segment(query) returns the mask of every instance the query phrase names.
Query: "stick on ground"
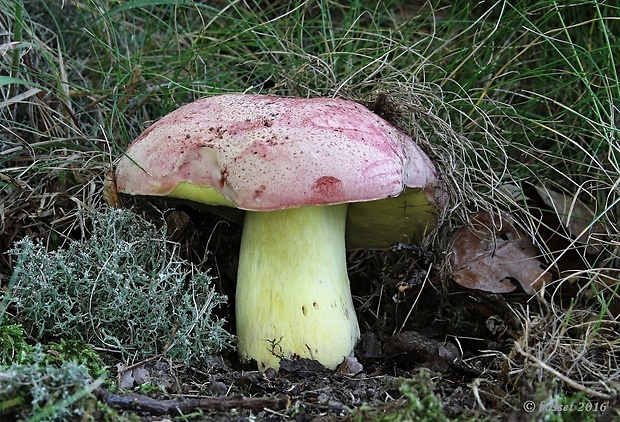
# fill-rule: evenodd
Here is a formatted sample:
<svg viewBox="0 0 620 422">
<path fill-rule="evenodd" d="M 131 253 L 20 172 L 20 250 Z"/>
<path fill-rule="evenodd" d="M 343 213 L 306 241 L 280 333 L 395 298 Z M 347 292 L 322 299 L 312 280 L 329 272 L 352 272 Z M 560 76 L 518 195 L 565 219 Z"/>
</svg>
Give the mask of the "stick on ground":
<svg viewBox="0 0 620 422">
<path fill-rule="evenodd" d="M 125 395 L 120 395 L 114 394 L 102 389 L 96 389 L 95 393 L 98 399 L 113 408 L 120 410 L 142 412 L 159 415 L 164 414 L 186 414 L 198 410 L 226 410 L 234 408 L 242 408 L 254 410 L 262 410 L 266 408 L 273 410 L 281 410 L 287 408 L 290 403 L 290 398 L 286 395 L 279 395 L 272 397 L 247 397 L 239 395 L 235 396 L 231 396 L 196 398 L 185 398 L 170 400 L 158 400 L 142 395 L 132 393 Z"/>
</svg>

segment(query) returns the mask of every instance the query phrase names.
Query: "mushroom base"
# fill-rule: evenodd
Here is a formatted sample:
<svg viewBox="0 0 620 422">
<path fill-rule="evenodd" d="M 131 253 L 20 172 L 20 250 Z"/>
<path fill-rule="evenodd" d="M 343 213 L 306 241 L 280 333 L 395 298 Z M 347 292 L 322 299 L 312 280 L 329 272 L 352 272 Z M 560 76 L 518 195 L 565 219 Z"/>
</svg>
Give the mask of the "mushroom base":
<svg viewBox="0 0 620 422">
<path fill-rule="evenodd" d="M 255 359 L 261 370 L 271 367 L 278 370 L 280 358 L 296 356 L 317 360 L 327 367 L 333 369 L 347 356 L 351 354 L 360 334 L 354 307 L 352 301 L 346 265 L 345 243 L 346 204 L 317 207 L 308 207 L 266 212 L 247 212 L 244 223 L 237 284 L 236 305 L 237 333 L 241 358 L 245 360 Z"/>
</svg>

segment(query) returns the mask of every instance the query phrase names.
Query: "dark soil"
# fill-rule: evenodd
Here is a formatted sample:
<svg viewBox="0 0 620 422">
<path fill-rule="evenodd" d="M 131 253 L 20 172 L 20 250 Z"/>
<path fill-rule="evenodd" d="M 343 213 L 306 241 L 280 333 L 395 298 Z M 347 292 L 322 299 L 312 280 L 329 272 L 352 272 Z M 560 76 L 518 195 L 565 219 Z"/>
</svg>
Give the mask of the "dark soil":
<svg viewBox="0 0 620 422">
<path fill-rule="evenodd" d="M 298 421 L 329 420 L 365 420 L 372 415 L 406 411 L 408 403 L 400 390 L 404 380 L 421 378 L 428 381 L 440 398 L 447 416 L 456 417 L 464 411 L 476 407 L 468 385 L 479 372 L 465 364 L 456 356 L 458 352 L 447 343 L 441 343 L 424 337 L 414 332 L 406 332 L 394 337 L 386 346 L 391 354 L 370 356 L 377 352 L 361 351 L 359 359 L 350 358 L 335 371 L 330 371 L 317 362 L 308 359 L 282 360 L 279 372 L 269 369 L 264 372 L 252 370 L 251 365 L 231 364 L 220 357 L 214 358 L 203 368 L 192 373 L 173 376 L 175 370 L 164 363 L 146 364 L 141 368 L 148 374 L 148 383 L 161 387 L 152 392 L 133 395 L 99 395 L 99 399 L 118 409 L 140 415 L 143 420 L 156 420 L 164 414 L 176 415 L 180 402 L 185 416 L 201 409 L 203 413 L 187 419 L 198 420 L 292 420 Z M 366 333 L 363 343 L 374 348 L 383 346 L 374 334 Z M 420 391 L 420 400 L 427 400 L 432 388 Z M 167 390 L 169 394 L 162 394 L 161 390 Z"/>
</svg>

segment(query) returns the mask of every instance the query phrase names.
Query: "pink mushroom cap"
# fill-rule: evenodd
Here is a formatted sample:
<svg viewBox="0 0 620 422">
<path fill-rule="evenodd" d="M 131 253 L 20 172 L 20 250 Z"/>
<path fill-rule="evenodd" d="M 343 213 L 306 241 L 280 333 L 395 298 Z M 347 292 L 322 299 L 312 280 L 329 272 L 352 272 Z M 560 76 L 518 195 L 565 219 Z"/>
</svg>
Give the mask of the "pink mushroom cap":
<svg viewBox="0 0 620 422">
<path fill-rule="evenodd" d="M 181 107 L 162 118 L 144 131 L 130 146 L 117 165 L 117 191 L 129 194 L 163 196 L 170 195 L 180 183 L 213 188 L 235 207 L 252 211 L 266 211 L 314 205 L 323 205 L 376 200 L 400 195 L 407 187 L 425 189 L 430 201 L 434 201 L 432 185 L 437 177 L 435 166 L 411 138 L 360 104 L 347 100 L 331 98 L 288 98 L 262 95 L 231 94 L 205 98 Z"/>
</svg>

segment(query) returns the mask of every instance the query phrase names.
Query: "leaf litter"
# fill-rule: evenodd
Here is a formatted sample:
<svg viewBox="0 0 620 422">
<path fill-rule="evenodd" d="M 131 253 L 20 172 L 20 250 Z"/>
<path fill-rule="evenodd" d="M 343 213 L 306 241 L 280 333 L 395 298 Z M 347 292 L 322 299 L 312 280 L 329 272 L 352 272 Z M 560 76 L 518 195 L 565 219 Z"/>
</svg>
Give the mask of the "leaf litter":
<svg viewBox="0 0 620 422">
<path fill-rule="evenodd" d="M 547 282 L 551 281 L 552 274 L 546 269 L 546 265 L 540 260 L 540 252 L 531 239 L 513 225 L 507 217 L 492 216 L 489 212 L 476 212 L 471 219 L 471 224 L 459 228 L 454 234 L 452 239 L 451 260 L 454 281 L 466 288 L 482 290 L 493 293 L 512 293 L 520 287 L 528 294 L 533 295 Z"/>
</svg>

